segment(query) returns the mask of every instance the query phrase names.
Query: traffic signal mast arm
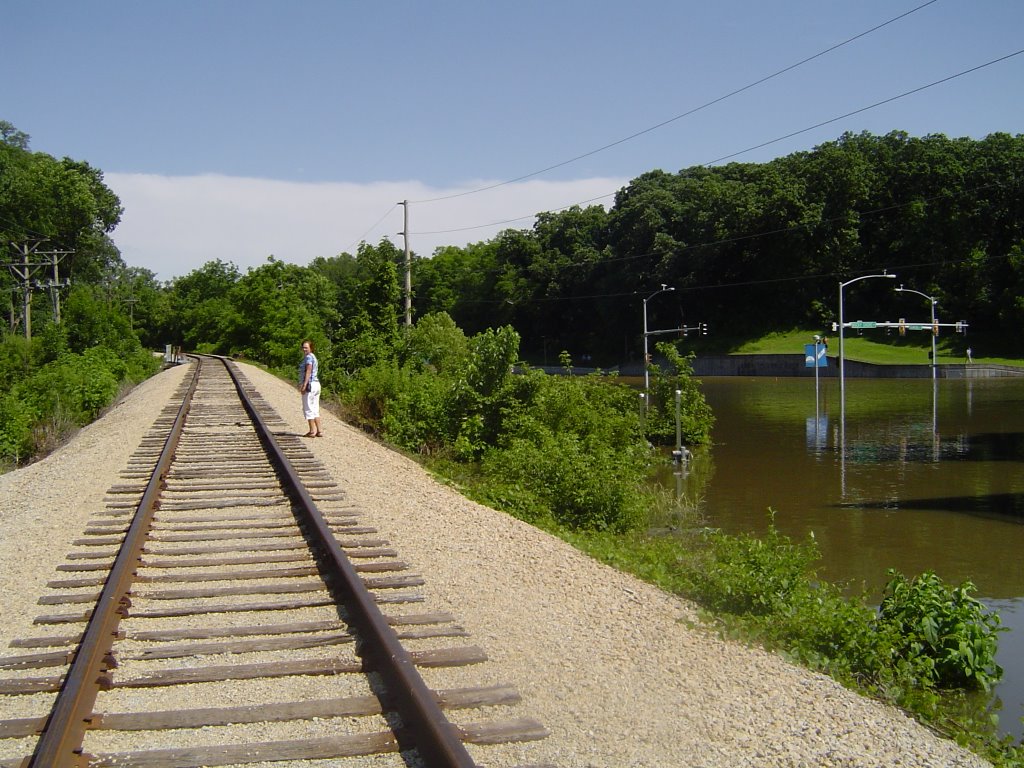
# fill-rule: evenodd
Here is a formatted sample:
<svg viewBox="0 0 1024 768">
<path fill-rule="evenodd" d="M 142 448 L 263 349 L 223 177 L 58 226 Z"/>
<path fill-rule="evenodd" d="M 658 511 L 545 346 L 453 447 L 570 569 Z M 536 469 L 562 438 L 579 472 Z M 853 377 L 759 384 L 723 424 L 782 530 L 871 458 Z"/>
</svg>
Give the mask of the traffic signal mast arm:
<svg viewBox="0 0 1024 768">
<path fill-rule="evenodd" d="M 864 329 L 887 328 L 895 328 L 901 331 L 910 330 L 931 330 L 937 334 L 938 328 L 943 327 L 954 328 L 955 332 L 960 333 L 967 331 L 968 325 L 967 321 L 958 321 L 954 323 L 944 323 L 938 322 L 932 323 L 928 321 L 917 323 L 909 323 L 902 320 L 897 322 L 885 321 L 857 321 L 843 322 L 843 328 Z M 832 329 L 834 333 L 838 329 L 838 323 L 832 322 Z"/>
<path fill-rule="evenodd" d="M 707 335 L 707 323 L 699 323 L 694 326 L 686 326 L 670 329 L 657 330 L 647 331 L 645 335 L 650 336 L 664 334 L 681 333 L 685 336 L 688 331 L 698 331 L 702 335 Z"/>
</svg>

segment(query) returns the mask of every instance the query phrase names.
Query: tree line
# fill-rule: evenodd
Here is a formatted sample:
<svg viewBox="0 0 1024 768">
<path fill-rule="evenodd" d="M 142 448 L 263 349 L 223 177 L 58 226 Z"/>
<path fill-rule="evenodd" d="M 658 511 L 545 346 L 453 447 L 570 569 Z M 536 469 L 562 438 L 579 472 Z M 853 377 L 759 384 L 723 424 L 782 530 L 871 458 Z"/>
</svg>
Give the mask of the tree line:
<svg viewBox="0 0 1024 768">
<path fill-rule="evenodd" d="M 640 358 L 642 347 L 642 299 L 664 284 L 677 289 L 648 305 L 650 328 L 674 328 L 707 322 L 721 349 L 771 330 L 795 328 L 826 329 L 837 319 L 837 285 L 853 277 L 889 269 L 907 286 L 936 297 L 942 321 L 968 320 L 971 328 L 1008 354 L 1020 353 L 1024 303 L 1024 136 L 999 133 L 980 139 L 892 134 L 845 134 L 835 141 L 764 163 L 734 163 L 712 168 L 697 166 L 672 173 L 656 170 L 642 174 L 618 192 L 610 209 L 596 205 L 540 215 L 531 231 L 508 230 L 491 240 L 462 247 L 449 247 L 415 263 L 415 309 L 424 313 L 445 311 L 467 331 L 508 323 L 521 332 L 527 358 L 538 362 L 562 349 L 589 355 L 603 367 Z M 875 285 L 869 281 L 849 288 L 851 299 L 862 293 L 885 320 L 913 314 L 914 307 L 893 293 L 891 284 Z"/>
</svg>

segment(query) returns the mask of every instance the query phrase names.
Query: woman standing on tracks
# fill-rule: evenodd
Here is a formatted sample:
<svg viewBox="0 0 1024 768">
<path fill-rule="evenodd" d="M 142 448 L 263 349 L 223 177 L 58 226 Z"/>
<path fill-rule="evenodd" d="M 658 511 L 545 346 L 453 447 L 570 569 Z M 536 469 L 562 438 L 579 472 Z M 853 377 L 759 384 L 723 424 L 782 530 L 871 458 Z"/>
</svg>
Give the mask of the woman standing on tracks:
<svg viewBox="0 0 1024 768">
<path fill-rule="evenodd" d="M 299 365 L 299 390 L 302 395 L 302 402 L 304 415 L 308 423 L 308 431 L 304 437 L 323 437 L 320 421 L 319 406 L 321 387 L 318 377 L 318 361 L 313 351 L 313 344 L 309 339 L 302 341 L 303 358 Z"/>
</svg>

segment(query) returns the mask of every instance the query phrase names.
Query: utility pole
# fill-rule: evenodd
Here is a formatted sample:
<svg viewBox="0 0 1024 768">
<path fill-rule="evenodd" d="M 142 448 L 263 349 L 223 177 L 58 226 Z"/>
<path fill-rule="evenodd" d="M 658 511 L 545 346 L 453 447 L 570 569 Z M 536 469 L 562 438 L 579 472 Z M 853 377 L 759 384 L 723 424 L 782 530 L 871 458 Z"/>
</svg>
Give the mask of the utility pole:
<svg viewBox="0 0 1024 768">
<path fill-rule="evenodd" d="M 411 254 L 409 242 L 409 200 L 404 200 L 397 204 L 404 206 L 404 222 L 403 231 L 399 233 L 404 236 L 404 259 L 405 273 L 404 277 L 405 311 L 405 325 L 409 328 L 412 324 L 412 298 L 411 293 L 412 289 L 411 278 Z"/>
<path fill-rule="evenodd" d="M 21 283 L 23 326 L 26 340 L 31 340 L 31 299 L 33 286 L 50 290 L 55 323 L 60 323 L 59 289 L 70 284 L 70 279 L 59 280 L 58 263 L 67 255 L 74 251 L 38 251 L 44 240 L 37 241 L 11 244 L 21 260 L 11 260 L 7 266 L 10 271 Z M 31 280 L 40 269 L 47 266 L 53 266 L 53 278 L 45 282 Z M 37 260 L 41 257 L 50 257 L 47 261 Z"/>
<path fill-rule="evenodd" d="M 47 288 L 50 294 L 53 316 L 55 324 L 60 324 L 61 320 L 59 290 L 69 286 L 71 282 L 69 278 L 59 279 L 59 264 L 63 257 L 74 251 L 47 251 L 39 255 L 50 255 L 53 272 L 52 278 L 45 282 L 41 281 L 37 281 L 37 286 L 41 288 Z"/>
</svg>

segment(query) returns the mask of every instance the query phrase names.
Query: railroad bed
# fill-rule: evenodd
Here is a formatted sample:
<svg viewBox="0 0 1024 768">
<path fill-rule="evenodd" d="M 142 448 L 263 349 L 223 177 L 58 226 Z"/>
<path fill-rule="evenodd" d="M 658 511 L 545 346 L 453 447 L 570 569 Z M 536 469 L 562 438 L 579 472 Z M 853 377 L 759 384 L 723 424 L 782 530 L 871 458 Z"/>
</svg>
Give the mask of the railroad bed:
<svg viewBox="0 0 1024 768">
<path fill-rule="evenodd" d="M 283 423 L 229 362 L 208 358 L 200 360 L 142 442 L 107 497 L 40 600 L 39 635 L 16 639 L 0 662 L 0 695 L 12 698 L 19 717 L 0 721 L 0 766 L 195 766 L 314 761 L 308 764 L 475 766 L 463 742 L 485 744 L 545 738 L 544 726 L 522 713 L 517 692 L 509 686 L 437 685 L 447 670 L 486 662 L 485 652 L 471 643 L 455 616 L 423 610 L 422 583 L 376 530 L 360 524 L 358 512 L 298 436 L 285 432 Z M 416 668 L 430 668 L 433 687 L 428 687 Z M 458 710 L 458 725 L 447 719 Z"/>
</svg>

